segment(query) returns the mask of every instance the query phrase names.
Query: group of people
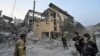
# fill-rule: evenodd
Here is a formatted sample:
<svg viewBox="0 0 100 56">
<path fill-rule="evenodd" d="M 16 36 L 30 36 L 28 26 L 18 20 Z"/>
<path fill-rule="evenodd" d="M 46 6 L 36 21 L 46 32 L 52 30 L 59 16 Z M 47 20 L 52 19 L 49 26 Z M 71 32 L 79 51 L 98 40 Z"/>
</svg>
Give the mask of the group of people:
<svg viewBox="0 0 100 56">
<path fill-rule="evenodd" d="M 79 52 L 80 56 L 96 56 L 97 52 L 98 54 L 98 49 L 96 44 L 92 38 L 91 38 L 90 34 L 86 33 L 85 35 L 84 33 L 82 37 L 78 32 L 75 32 L 74 34 L 73 41 L 75 41 L 75 47 L 78 52 Z M 63 45 L 64 49 L 67 48 L 68 50 L 68 47 L 66 41 L 67 41 L 66 38 L 67 37 L 65 32 L 62 36 L 62 40 L 61 38 Z"/>
<path fill-rule="evenodd" d="M 98 49 L 96 43 L 92 40 L 90 35 L 87 33 L 82 35 L 84 36 L 82 36 L 77 32 L 75 32 L 74 35 L 76 36 L 73 37 L 73 41 L 75 41 L 75 47 L 78 52 L 79 52 L 80 56 L 96 56 L 96 55 L 98 51 Z M 14 56 L 26 56 L 26 49 L 25 45 L 26 41 L 26 34 L 22 34 L 21 33 L 20 38 L 17 42 L 15 48 Z M 61 39 L 63 44 L 64 49 L 68 49 L 68 46 L 66 42 L 67 40 L 66 41 L 67 34 L 68 33 L 64 32 Z"/>
</svg>

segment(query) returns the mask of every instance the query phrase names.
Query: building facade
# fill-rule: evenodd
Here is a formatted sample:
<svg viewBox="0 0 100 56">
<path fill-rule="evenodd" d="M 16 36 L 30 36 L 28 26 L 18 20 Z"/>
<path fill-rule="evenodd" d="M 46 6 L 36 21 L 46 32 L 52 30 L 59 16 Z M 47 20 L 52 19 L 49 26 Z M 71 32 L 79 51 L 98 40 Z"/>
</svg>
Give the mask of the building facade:
<svg viewBox="0 0 100 56">
<path fill-rule="evenodd" d="M 63 29 L 65 25 L 64 26 L 64 22 L 74 23 L 74 20 L 72 16 L 70 15 L 65 11 L 64 11 L 52 3 L 50 3 L 49 6 L 50 7 L 43 12 L 44 13 L 36 12 L 35 10 L 33 21 L 33 28 L 34 34 L 37 38 L 41 39 L 43 37 L 50 37 L 48 38 L 52 37 L 53 34 L 52 35 L 52 31 L 54 33 L 57 33 L 53 35 L 57 37 L 57 35 L 61 33 L 61 32 L 65 30 L 61 30 Z M 29 19 L 28 19 L 24 21 L 29 21 Z M 31 14 L 33 12 L 31 9 Z M 32 20 L 32 15 L 31 18 Z M 28 14 L 30 14 L 29 12 Z M 27 17 L 29 17 L 28 15 Z"/>
</svg>

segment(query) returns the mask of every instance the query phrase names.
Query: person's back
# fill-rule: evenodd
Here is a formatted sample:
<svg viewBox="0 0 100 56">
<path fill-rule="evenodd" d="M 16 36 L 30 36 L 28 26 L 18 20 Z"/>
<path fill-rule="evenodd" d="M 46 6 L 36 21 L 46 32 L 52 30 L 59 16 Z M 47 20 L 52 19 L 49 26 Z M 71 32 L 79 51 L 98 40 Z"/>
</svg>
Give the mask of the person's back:
<svg viewBox="0 0 100 56">
<path fill-rule="evenodd" d="M 91 40 L 88 40 L 87 44 L 86 42 L 85 49 L 84 47 L 85 52 L 89 53 L 91 55 L 95 55 L 98 51 L 97 47 L 95 42 Z"/>
<path fill-rule="evenodd" d="M 26 50 L 25 45 L 25 41 L 24 37 L 21 37 L 17 42 L 15 48 L 14 56 L 25 56 L 25 48 Z"/>
<path fill-rule="evenodd" d="M 92 56 L 96 56 L 95 55 L 98 51 L 97 45 L 96 44 L 93 39 L 91 39 L 89 34 L 84 34 L 84 36 L 86 39 L 86 43 L 83 51 L 84 55 L 84 56 L 88 56 L 88 55 Z"/>
<path fill-rule="evenodd" d="M 20 39 L 18 42 L 18 44 L 19 48 L 18 46 L 19 52 L 19 56 L 22 56 L 24 53 L 25 44 L 23 40 Z"/>
</svg>

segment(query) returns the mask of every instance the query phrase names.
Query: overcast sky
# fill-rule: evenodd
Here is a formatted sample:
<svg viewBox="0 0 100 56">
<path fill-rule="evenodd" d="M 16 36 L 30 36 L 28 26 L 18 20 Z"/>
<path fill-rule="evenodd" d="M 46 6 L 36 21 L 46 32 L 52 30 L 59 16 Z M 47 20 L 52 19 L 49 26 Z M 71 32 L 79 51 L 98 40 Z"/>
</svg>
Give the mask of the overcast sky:
<svg viewBox="0 0 100 56">
<path fill-rule="evenodd" d="M 48 6 L 51 1 L 53 3 L 62 9 L 66 11 L 71 15 L 73 16 L 75 20 L 80 22 L 85 26 L 91 25 L 95 24 L 100 23 L 100 0 L 36 0 L 36 9 L 34 10 L 41 12 L 42 12 L 49 7 L 50 6 Z M 33 9 L 33 1 L 35 0 L 16 0 L 15 8 L 14 11 L 13 16 L 11 16 L 11 14 L 13 6 L 15 0 L 0 0 L 0 10 L 4 11 L 3 12 L 3 14 L 7 15 L 12 17 L 16 16 L 18 18 L 24 19 L 25 15 L 29 9 Z"/>
</svg>

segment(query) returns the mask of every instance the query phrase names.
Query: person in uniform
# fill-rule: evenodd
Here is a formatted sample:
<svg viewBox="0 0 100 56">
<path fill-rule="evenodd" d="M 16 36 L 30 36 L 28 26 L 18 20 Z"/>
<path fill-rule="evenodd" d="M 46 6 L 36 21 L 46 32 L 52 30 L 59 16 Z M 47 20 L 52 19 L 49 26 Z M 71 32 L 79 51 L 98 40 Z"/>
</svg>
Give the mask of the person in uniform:
<svg viewBox="0 0 100 56">
<path fill-rule="evenodd" d="M 17 42 L 15 47 L 14 56 L 26 56 L 26 49 L 25 45 L 26 41 L 26 34 L 22 34 L 21 33 L 20 38 Z"/>
<path fill-rule="evenodd" d="M 62 38 L 61 38 L 63 46 L 64 49 L 68 49 L 67 43 L 65 42 L 67 42 L 66 37 L 67 39 L 67 33 L 65 31 L 62 35 Z"/>
</svg>

